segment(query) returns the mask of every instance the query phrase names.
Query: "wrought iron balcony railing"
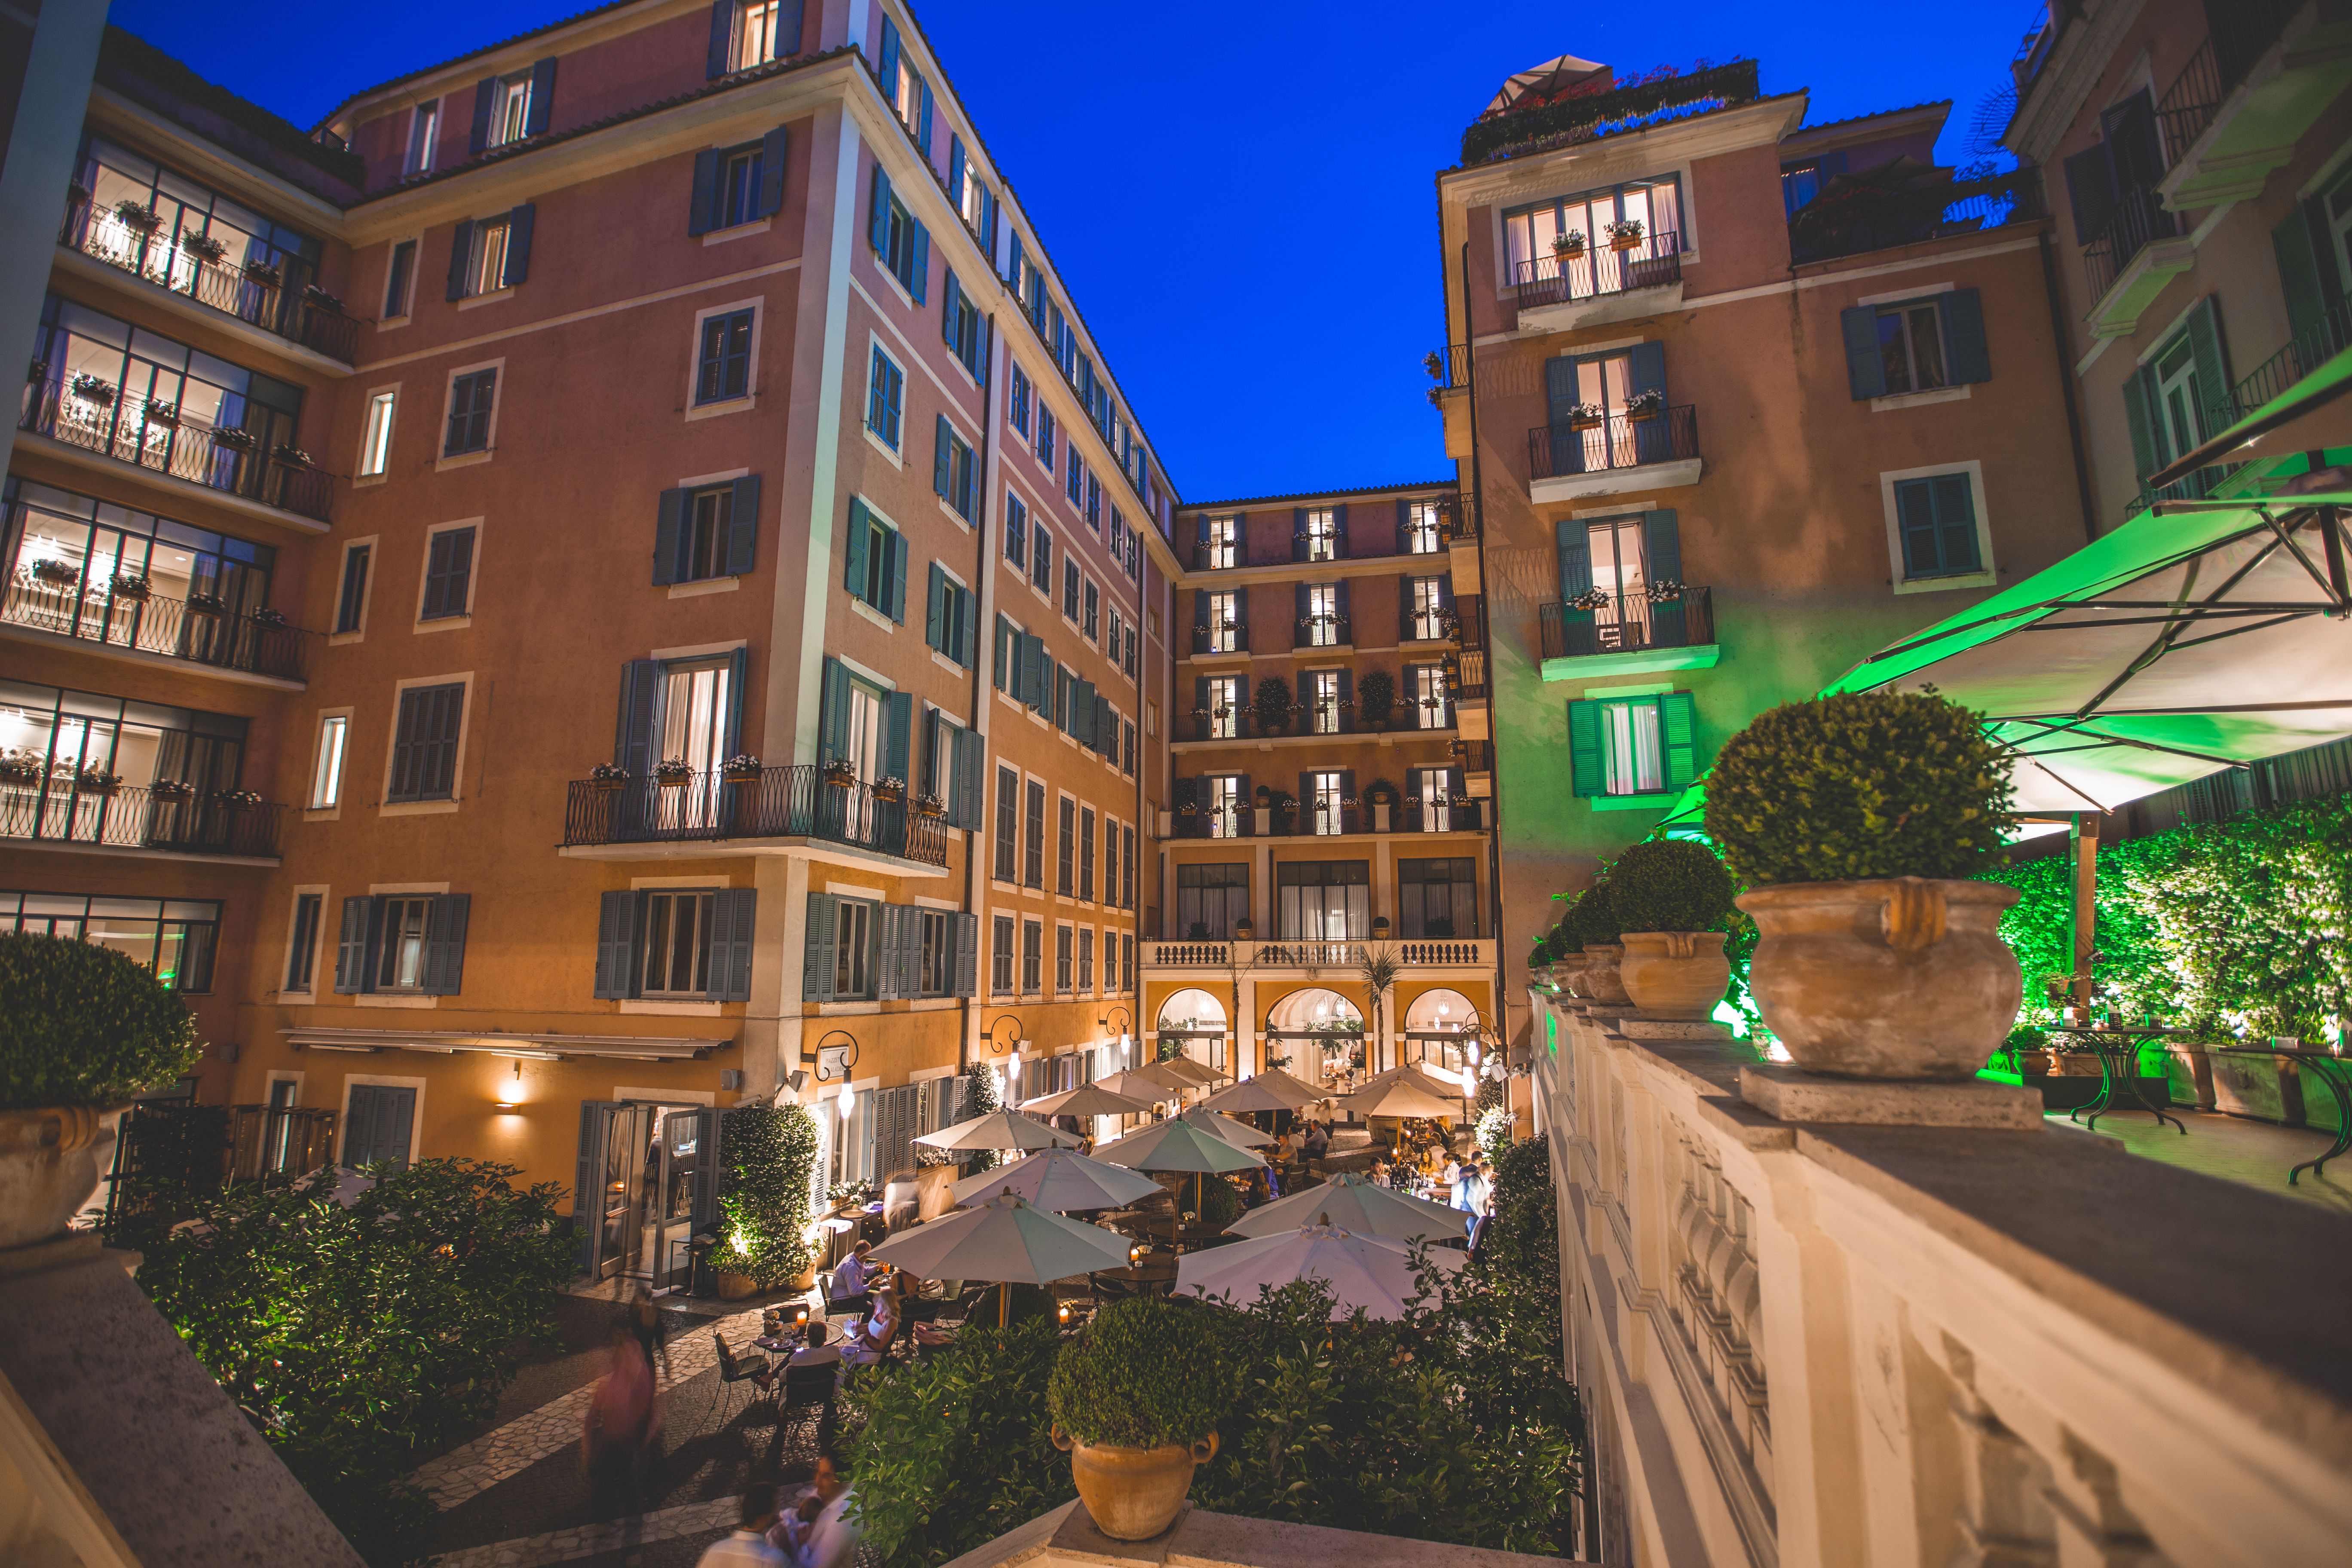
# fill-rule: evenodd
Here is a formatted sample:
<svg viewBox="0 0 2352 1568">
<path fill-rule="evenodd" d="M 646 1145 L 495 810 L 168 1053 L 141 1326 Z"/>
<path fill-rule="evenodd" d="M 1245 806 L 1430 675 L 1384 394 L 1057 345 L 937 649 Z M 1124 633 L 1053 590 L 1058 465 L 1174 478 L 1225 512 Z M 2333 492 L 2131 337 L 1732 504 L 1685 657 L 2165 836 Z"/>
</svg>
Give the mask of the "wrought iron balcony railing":
<svg viewBox="0 0 2352 1568">
<path fill-rule="evenodd" d="M 231 612 L 226 606 L 155 595 L 128 596 L 110 581 L 53 581 L 28 574 L 9 582 L 0 598 L 0 622 L 94 643 L 215 667 L 294 680 L 304 679 L 311 634 L 252 613 Z"/>
<path fill-rule="evenodd" d="M 1448 659 L 1445 671 L 1449 697 L 1456 700 L 1480 700 L 1489 696 L 1488 658 L 1484 649 L 1465 648 Z"/>
<path fill-rule="evenodd" d="M 1522 312 L 1544 307 L 1584 301 L 1674 283 L 1681 279 L 1681 236 L 1673 230 L 1646 235 L 1640 245 L 1619 249 L 1607 243 L 1588 242 L 1573 255 L 1556 250 L 1551 256 L 1532 258 L 1517 264 L 1515 279 L 1517 309 Z"/>
<path fill-rule="evenodd" d="M 321 521 L 330 521 L 332 478 L 303 463 L 261 451 L 252 434 L 239 427 L 221 428 L 171 404 L 145 399 L 119 388 L 85 392 L 60 377 L 28 382 L 19 419 L 23 429 L 123 462 Z"/>
<path fill-rule="evenodd" d="M 1334 613 L 1323 613 L 1301 618 L 1294 623 L 1293 650 L 1352 646 L 1351 617 Z"/>
<path fill-rule="evenodd" d="M 186 785 L 171 784 L 86 787 L 84 779 L 63 770 L 28 777 L 23 769 L 0 775 L 0 838 L 82 844 L 124 849 L 151 849 L 259 858 L 278 855 L 278 805 L 232 800 Z"/>
<path fill-rule="evenodd" d="M 835 782 L 817 765 L 762 768 L 757 774 L 733 777 L 719 772 L 695 772 L 667 783 L 658 776 L 572 781 L 567 802 L 564 845 L 573 847 L 767 837 L 810 837 L 856 847 L 933 866 L 945 866 L 948 831 L 941 818 L 925 815 L 903 798 L 887 800 L 863 781 Z"/>
<path fill-rule="evenodd" d="M 86 197 L 69 197 L 58 243 L 91 258 L 348 364 L 354 357 L 358 323 L 328 297 L 314 289 L 291 290 L 270 274 L 227 263 L 206 253 L 200 238 L 133 225 L 113 211 L 94 208 Z"/>
<path fill-rule="evenodd" d="M 1192 654 L 1208 655 L 1224 653 L 1245 653 L 1249 651 L 1249 631 L 1246 626 L 1235 624 L 1223 626 L 1196 625 L 1192 629 Z"/>
<path fill-rule="evenodd" d="M 1309 804 L 1256 808 L 1246 805 L 1225 811 L 1208 809 L 1176 814 L 1176 837 L 1189 838 L 1284 837 L 1292 838 L 1342 837 L 1380 833 L 1377 806 L 1362 801 L 1333 809 Z M 1389 834 L 1478 831 L 1491 824 L 1486 816 L 1486 802 L 1464 795 L 1433 802 L 1407 800 L 1391 808 Z M 1265 810 L 1265 826 L 1260 831 L 1256 810 Z"/>
<path fill-rule="evenodd" d="M 2283 347 L 2234 386 L 2228 400 L 2208 412 L 2209 428 L 2217 433 L 2283 394 L 2352 342 L 2352 297 L 2339 297 Z"/>
<path fill-rule="evenodd" d="M 1588 424 L 1565 419 L 1531 429 L 1528 437 L 1531 480 L 1538 480 L 1638 467 L 1698 457 L 1694 406 L 1678 405 L 1644 418 L 1612 413 Z"/>
<path fill-rule="evenodd" d="M 2094 300 L 2102 300 L 2134 258 L 2152 240 L 2175 237 L 2183 231 L 2179 217 L 2162 205 L 2160 197 L 2150 188 L 2135 186 L 2117 193 L 2113 215 L 2105 230 L 2084 242 L 2083 257 L 2089 292 Z"/>
<path fill-rule="evenodd" d="M 1597 594 L 1574 603 L 1550 602 L 1539 606 L 1539 643 L 1544 659 L 1635 651 L 1655 647 L 1704 647 L 1716 641 L 1709 588 L 1684 586 L 1679 599 L 1654 601 L 1647 594 L 1614 595 Z"/>
<path fill-rule="evenodd" d="M 2276 40 L 2302 0 L 2238 0 L 2233 4 L 2206 7 L 2212 30 L 2167 90 L 2156 108 L 2168 153 L 2178 160 L 2211 124 L 2221 105 L 2252 65 Z"/>
</svg>

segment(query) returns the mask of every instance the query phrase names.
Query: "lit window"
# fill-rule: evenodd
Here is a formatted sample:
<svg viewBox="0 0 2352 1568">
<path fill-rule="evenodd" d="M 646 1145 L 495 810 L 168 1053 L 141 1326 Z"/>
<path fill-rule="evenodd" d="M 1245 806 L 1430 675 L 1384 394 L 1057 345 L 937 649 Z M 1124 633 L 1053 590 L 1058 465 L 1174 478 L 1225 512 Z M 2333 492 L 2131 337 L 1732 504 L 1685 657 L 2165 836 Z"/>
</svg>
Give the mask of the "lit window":
<svg viewBox="0 0 2352 1568">
<path fill-rule="evenodd" d="M 499 146 L 520 141 L 528 135 L 530 117 L 532 79 L 531 72 L 526 71 L 499 80 L 495 88 L 488 145 Z"/>
<path fill-rule="evenodd" d="M 507 286 L 507 269 L 511 226 L 506 216 L 477 222 L 473 227 L 464 286 L 466 298 L 497 291 Z"/>
<path fill-rule="evenodd" d="M 688 996 L 701 998 L 709 994 L 709 966 L 713 895 L 708 892 L 647 893 L 642 944 L 642 996 Z"/>
<path fill-rule="evenodd" d="M 386 472 L 396 394 L 391 392 L 375 394 L 370 400 L 361 454 L 359 472 L 362 477 L 381 476 Z"/>
<path fill-rule="evenodd" d="M 415 174 L 428 172 L 433 165 L 437 146 L 440 100 L 436 99 L 421 104 L 413 111 L 409 144 L 404 169 L 404 174 Z"/>
<path fill-rule="evenodd" d="M 339 805 L 349 719 L 341 714 L 323 718 L 321 723 L 311 785 L 310 805 L 311 809 L 328 809 Z"/>
<path fill-rule="evenodd" d="M 382 936 L 377 956 L 378 965 L 373 989 L 377 991 L 416 991 L 422 984 L 430 897 L 386 898 L 382 900 Z"/>
<path fill-rule="evenodd" d="M 797 49 L 798 37 L 783 38 L 780 30 L 784 10 L 779 0 L 753 0 L 740 8 L 731 69 L 745 70 L 790 55 Z M 800 7 L 794 6 L 791 15 L 797 21 Z"/>
<path fill-rule="evenodd" d="M 1407 527 L 1406 553 L 1429 554 L 1438 552 L 1442 547 L 1439 505 L 1435 502 L 1417 501 L 1411 504 Z"/>
<path fill-rule="evenodd" d="M 1338 551 L 1337 514 L 1333 509 L 1316 509 L 1305 512 L 1304 530 L 1297 541 L 1304 552 L 1298 558 L 1307 561 L 1329 561 L 1337 558 Z"/>
</svg>

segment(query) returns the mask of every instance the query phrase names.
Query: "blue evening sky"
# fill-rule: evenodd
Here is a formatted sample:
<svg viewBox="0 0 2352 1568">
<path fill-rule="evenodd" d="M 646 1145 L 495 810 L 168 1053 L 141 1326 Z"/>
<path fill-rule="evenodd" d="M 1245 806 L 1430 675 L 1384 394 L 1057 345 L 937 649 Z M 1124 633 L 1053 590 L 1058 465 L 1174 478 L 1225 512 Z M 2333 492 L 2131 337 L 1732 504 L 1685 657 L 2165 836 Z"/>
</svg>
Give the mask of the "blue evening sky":
<svg viewBox="0 0 2352 1568">
<path fill-rule="evenodd" d="M 1460 132 L 1508 74 L 1565 52 L 1609 63 L 1623 73 L 1754 55 L 1768 93 L 1809 89 L 1814 122 L 1947 98 L 1956 100 L 1939 157 L 1963 159 L 1977 103 L 1999 85 L 2035 7 L 2021 0 L 1894 6 L 1878 0 L 1813 0 L 1801 9 L 1748 0 L 1576 7 L 1360 3 L 1264 6 L 931 0 L 916 13 L 1105 352 L 1129 404 L 1185 496 L 1194 500 L 1434 479 L 1449 474 L 1420 360 L 1444 335 L 1433 174 L 1455 161 Z M 114 0 L 112 18 L 209 78 L 308 127 L 351 92 L 578 12 L 577 0 L 405 0 L 399 5 L 318 5 L 315 0 Z"/>
</svg>

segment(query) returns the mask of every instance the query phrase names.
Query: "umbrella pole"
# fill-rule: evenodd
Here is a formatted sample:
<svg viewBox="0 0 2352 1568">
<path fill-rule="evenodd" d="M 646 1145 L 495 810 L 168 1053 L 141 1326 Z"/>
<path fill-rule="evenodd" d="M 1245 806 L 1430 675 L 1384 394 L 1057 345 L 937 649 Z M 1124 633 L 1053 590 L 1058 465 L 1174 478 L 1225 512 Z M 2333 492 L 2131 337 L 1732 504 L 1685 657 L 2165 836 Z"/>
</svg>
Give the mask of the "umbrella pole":
<svg viewBox="0 0 2352 1568">
<path fill-rule="evenodd" d="M 1009 1298 L 1010 1287 L 1009 1282 L 1002 1282 L 1000 1286 L 1000 1314 L 999 1322 L 1000 1330 L 1009 1325 Z"/>
<path fill-rule="evenodd" d="M 2098 817 L 2077 813 L 2072 821 L 2073 879 L 2073 918 L 2069 929 L 2070 1004 L 2084 1010 L 2086 1022 L 2092 1003 L 2093 953 L 2095 942 L 2095 887 L 2099 822 Z"/>
</svg>

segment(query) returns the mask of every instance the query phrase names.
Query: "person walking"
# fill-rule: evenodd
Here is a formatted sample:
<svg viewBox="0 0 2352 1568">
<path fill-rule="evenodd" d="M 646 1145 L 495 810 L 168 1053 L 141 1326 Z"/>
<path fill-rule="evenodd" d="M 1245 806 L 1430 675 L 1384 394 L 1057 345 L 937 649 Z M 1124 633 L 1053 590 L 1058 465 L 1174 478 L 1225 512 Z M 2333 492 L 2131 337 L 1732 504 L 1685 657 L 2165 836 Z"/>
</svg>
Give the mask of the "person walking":
<svg viewBox="0 0 2352 1568">
<path fill-rule="evenodd" d="M 657 1367 L 664 1377 L 668 1376 L 670 1370 L 667 1357 L 665 1329 L 657 1305 L 646 1285 L 640 1281 L 633 1283 L 625 1315 L 632 1333 L 639 1345 L 649 1368 Z"/>
<path fill-rule="evenodd" d="M 784 1551 L 771 1542 L 771 1532 L 778 1524 L 777 1489 L 769 1483 L 754 1483 L 747 1488 L 739 1504 L 739 1527 L 725 1538 L 709 1545 L 698 1560 L 696 1568 L 745 1568 L 749 1565 L 787 1565 L 793 1561 Z"/>
<path fill-rule="evenodd" d="M 819 1455 L 813 1486 L 820 1505 L 814 1516 L 797 1531 L 799 1542 L 793 1560 L 796 1568 L 852 1568 L 862 1539 L 862 1530 L 848 1514 L 854 1495 L 841 1461 L 829 1452 Z"/>
<path fill-rule="evenodd" d="M 646 1458 L 660 1424 L 652 1369 L 627 1320 L 614 1323 L 608 1340 L 605 1366 L 583 1415 L 582 1459 L 593 1506 L 624 1524 L 624 1548 L 634 1554 L 641 1543 L 646 1499 L 645 1476 Z"/>
</svg>

